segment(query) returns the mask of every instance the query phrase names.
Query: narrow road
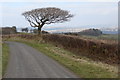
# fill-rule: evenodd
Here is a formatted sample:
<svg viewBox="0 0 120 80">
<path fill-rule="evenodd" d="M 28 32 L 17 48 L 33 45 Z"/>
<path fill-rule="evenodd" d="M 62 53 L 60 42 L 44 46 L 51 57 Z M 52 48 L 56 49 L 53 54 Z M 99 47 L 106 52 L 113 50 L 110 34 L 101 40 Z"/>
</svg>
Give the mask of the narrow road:
<svg viewBox="0 0 120 80">
<path fill-rule="evenodd" d="M 6 71 L 6 75 L 5 73 L 4 78 L 77 78 L 77 76 L 75 75 L 67 69 L 61 65 L 57 63 L 57 62 L 43 54 L 44 53 L 41 53 L 35 49 L 29 46 L 22 43 L 16 42 L 5 42 L 9 45 L 10 49 L 10 56 L 8 66 Z"/>
</svg>

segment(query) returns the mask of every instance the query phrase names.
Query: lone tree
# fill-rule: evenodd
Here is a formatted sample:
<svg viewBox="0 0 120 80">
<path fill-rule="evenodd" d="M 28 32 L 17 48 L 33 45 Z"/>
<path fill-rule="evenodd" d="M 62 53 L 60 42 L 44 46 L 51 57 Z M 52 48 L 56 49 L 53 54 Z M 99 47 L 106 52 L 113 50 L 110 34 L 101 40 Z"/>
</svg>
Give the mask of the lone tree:
<svg viewBox="0 0 120 80">
<path fill-rule="evenodd" d="M 25 18 L 30 24 L 32 27 L 38 27 L 38 32 L 39 36 L 42 32 L 41 33 L 41 28 L 46 24 L 57 23 L 61 23 L 65 21 L 66 21 L 70 20 L 68 19 L 74 16 L 71 14 L 69 14 L 69 12 L 65 10 L 62 10 L 58 8 L 52 7 L 48 7 L 46 8 L 40 8 L 25 12 L 22 14 Z"/>
</svg>

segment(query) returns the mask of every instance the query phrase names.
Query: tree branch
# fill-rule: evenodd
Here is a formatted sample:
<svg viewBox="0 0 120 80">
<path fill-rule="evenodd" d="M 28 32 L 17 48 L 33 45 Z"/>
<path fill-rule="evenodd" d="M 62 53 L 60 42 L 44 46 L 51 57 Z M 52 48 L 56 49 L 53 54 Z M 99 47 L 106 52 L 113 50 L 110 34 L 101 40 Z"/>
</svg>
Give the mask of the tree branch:
<svg viewBox="0 0 120 80">
<path fill-rule="evenodd" d="M 62 22 L 70 20 L 68 19 L 74 16 L 68 13 L 70 12 L 63 10 L 62 10 L 58 8 L 53 7 L 49 7 L 47 8 L 42 8 L 36 9 L 22 13 L 24 14 L 21 15 L 25 16 L 25 17 L 28 21 L 32 27 L 41 27 L 42 29 L 41 25 L 42 26 L 45 24 L 58 23 L 62 23 Z"/>
</svg>

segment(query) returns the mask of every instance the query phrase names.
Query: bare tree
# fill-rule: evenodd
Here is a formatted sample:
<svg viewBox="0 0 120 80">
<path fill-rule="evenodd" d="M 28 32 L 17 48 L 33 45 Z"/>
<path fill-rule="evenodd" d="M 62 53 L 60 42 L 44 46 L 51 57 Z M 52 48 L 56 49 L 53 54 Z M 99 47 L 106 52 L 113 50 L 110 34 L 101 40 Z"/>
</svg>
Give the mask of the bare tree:
<svg viewBox="0 0 120 80">
<path fill-rule="evenodd" d="M 69 12 L 65 10 L 62 10 L 58 8 L 53 7 L 49 7 L 47 8 L 40 8 L 25 12 L 22 14 L 25 18 L 30 24 L 32 27 L 38 27 L 38 34 L 41 34 L 41 28 L 44 27 L 42 26 L 46 24 L 57 23 L 61 23 L 65 21 L 66 21 L 70 20 L 68 19 L 74 16 L 71 14 L 69 14 Z"/>
</svg>

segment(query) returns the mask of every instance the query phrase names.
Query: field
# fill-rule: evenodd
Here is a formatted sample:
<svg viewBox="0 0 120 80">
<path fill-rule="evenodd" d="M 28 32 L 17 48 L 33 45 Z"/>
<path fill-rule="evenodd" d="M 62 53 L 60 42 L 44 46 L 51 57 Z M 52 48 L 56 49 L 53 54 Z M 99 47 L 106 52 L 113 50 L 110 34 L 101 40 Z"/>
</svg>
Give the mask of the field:
<svg viewBox="0 0 120 80">
<path fill-rule="evenodd" d="M 35 48 L 42 52 L 51 57 L 63 65 L 68 68 L 75 73 L 81 77 L 86 78 L 110 78 L 117 77 L 117 73 L 118 69 L 116 65 L 112 65 L 114 64 L 109 61 L 109 63 L 104 62 L 109 59 L 106 58 L 104 58 L 104 53 L 98 54 L 94 57 L 93 56 L 95 55 L 89 55 L 91 56 L 86 55 L 87 53 L 85 55 L 79 54 L 84 52 L 84 50 L 82 45 L 85 45 L 86 38 L 84 41 L 82 38 L 82 40 L 77 37 L 62 35 L 43 35 L 43 39 L 40 38 L 36 35 L 26 35 L 21 34 L 23 35 L 17 35 L 7 36 L 2 39 L 6 40 L 22 42 Z M 100 55 L 102 54 L 103 56 L 102 60 L 98 61 L 97 59 L 99 55 L 100 58 L 98 59 L 101 59 Z M 109 45 L 106 43 L 104 43 L 105 47 L 108 47 L 109 50 L 109 47 L 105 45 Z M 80 51 L 80 52 L 76 49 L 82 49 L 83 51 Z M 88 40 L 87 39 L 87 43 L 90 43 L 92 42 Z M 86 46 L 84 46 L 85 49 L 87 50 Z M 108 57 L 111 58 L 108 60 L 111 60 L 112 57 Z M 90 47 L 93 43 L 93 41 L 92 44 L 90 44 Z M 114 43 L 115 46 L 116 44 L 117 43 Z M 116 60 L 116 59 L 112 61 L 112 62 Z M 93 53 L 95 52 L 93 51 L 92 51 Z M 81 43 L 78 42 L 80 41 Z M 80 45 L 81 47 L 78 46 Z M 113 42 L 112 45 L 113 46 Z M 117 47 L 113 47 L 115 48 Z M 113 48 L 112 50 L 114 50 Z M 89 52 L 88 54 L 90 54 Z M 108 53 L 107 55 L 109 55 Z M 96 45 L 97 47 L 97 44 Z"/>
<path fill-rule="evenodd" d="M 87 39 L 91 39 L 102 40 L 114 41 L 117 41 L 118 39 L 118 34 L 103 34 L 99 36 L 93 36 L 83 35 L 79 36 Z"/>
<path fill-rule="evenodd" d="M 0 38 L 0 79 L 2 78 L 2 43 Z M 0 37 L 1 38 L 1 37 Z"/>
</svg>

